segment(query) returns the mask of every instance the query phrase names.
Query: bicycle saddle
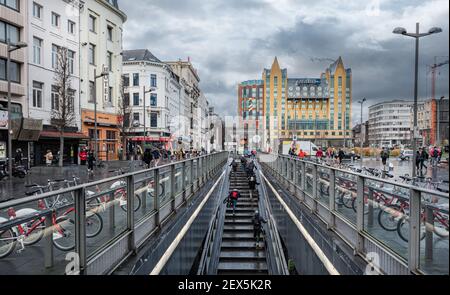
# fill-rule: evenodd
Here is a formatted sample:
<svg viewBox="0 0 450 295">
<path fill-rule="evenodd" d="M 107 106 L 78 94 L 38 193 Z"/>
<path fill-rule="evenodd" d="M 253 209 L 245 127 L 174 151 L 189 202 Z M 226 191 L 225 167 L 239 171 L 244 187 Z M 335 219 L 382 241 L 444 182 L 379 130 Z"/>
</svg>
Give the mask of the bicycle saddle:
<svg viewBox="0 0 450 295">
<path fill-rule="evenodd" d="M 36 189 L 29 191 L 25 192 L 25 195 L 28 196 L 32 196 L 36 194 L 36 193 L 40 193 L 40 189 Z"/>
</svg>

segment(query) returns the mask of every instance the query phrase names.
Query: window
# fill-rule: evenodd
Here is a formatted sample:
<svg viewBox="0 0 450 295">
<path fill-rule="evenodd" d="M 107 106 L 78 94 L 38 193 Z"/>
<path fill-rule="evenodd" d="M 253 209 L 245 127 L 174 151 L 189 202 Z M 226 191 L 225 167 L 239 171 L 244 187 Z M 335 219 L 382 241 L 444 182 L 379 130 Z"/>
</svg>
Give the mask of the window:
<svg viewBox="0 0 450 295">
<path fill-rule="evenodd" d="M 68 105 L 69 109 L 73 112 L 74 110 L 75 102 L 74 104 L 75 100 L 75 90 L 71 89 L 68 89 L 67 95 L 68 101 Z"/>
<path fill-rule="evenodd" d="M 52 85 L 51 88 L 51 109 L 54 110 L 55 110 L 59 109 L 59 88 L 56 86 Z"/>
<path fill-rule="evenodd" d="M 69 72 L 70 74 L 74 74 L 74 66 L 75 52 L 70 50 L 68 50 L 68 58 Z"/>
<path fill-rule="evenodd" d="M 151 87 L 157 87 L 157 75 L 155 74 L 151 74 L 151 82 L 150 80 Z"/>
<path fill-rule="evenodd" d="M 20 83 L 20 64 L 19 64 L 15 62 L 11 61 L 10 66 L 11 81 L 14 82 Z M 7 80 L 7 77 L 6 64 L 7 63 L 6 59 L 0 58 L 0 80 Z"/>
<path fill-rule="evenodd" d="M 58 55 L 58 51 L 59 47 L 57 45 L 53 44 L 52 45 L 52 67 L 54 70 L 57 66 Z"/>
<path fill-rule="evenodd" d="M 96 17 L 95 17 L 91 15 L 89 15 L 88 26 L 90 31 L 95 33 L 96 31 Z"/>
<path fill-rule="evenodd" d="M 52 12 L 51 16 L 51 20 L 52 26 L 57 27 L 61 26 L 60 25 L 60 15 L 59 15 L 54 12 Z"/>
<path fill-rule="evenodd" d="M 33 38 L 33 63 L 37 64 L 41 64 L 41 60 L 42 44 L 42 40 L 38 38 L 34 37 Z"/>
<path fill-rule="evenodd" d="M 40 108 L 42 108 L 42 97 L 43 83 L 33 81 L 33 107 Z"/>
<path fill-rule="evenodd" d="M 107 55 L 107 63 L 109 71 L 113 72 L 112 71 L 112 54 L 113 56 L 112 52 L 109 52 L 108 50 Z"/>
<path fill-rule="evenodd" d="M 42 13 L 43 7 L 35 2 L 33 2 L 33 16 L 40 19 L 42 18 Z"/>
<path fill-rule="evenodd" d="M 133 86 L 139 86 L 139 75 L 138 73 L 134 73 L 133 76 Z"/>
<path fill-rule="evenodd" d="M 135 106 L 139 106 L 139 93 L 133 93 L 133 105 Z"/>
<path fill-rule="evenodd" d="M 123 81 L 123 85 L 124 87 L 128 87 L 129 85 L 129 78 L 130 80 L 129 74 L 124 74 L 122 77 Z"/>
<path fill-rule="evenodd" d="M 95 129 L 90 129 L 88 130 L 89 136 L 92 139 L 96 138 L 95 137 Z M 100 138 L 100 131 L 102 130 L 97 129 L 97 138 Z"/>
<path fill-rule="evenodd" d="M 96 46 L 94 44 L 90 43 L 89 45 L 89 49 L 88 58 L 89 62 L 91 65 L 95 65 L 95 52 Z"/>
<path fill-rule="evenodd" d="M 155 93 L 151 93 L 150 100 L 150 105 L 154 107 L 158 106 L 157 105 L 157 94 Z"/>
<path fill-rule="evenodd" d="M 89 102 L 95 102 L 96 95 L 95 88 L 95 83 L 93 81 L 89 81 Z"/>
<path fill-rule="evenodd" d="M 107 26 L 107 37 L 109 41 L 113 41 L 113 27 L 109 26 Z"/>
<path fill-rule="evenodd" d="M 123 100 L 123 105 L 126 106 L 130 105 L 130 97 L 129 93 L 124 93 Z"/>
<path fill-rule="evenodd" d="M 155 112 L 151 112 L 150 115 L 150 127 L 153 128 L 157 128 L 157 113 Z"/>
<path fill-rule="evenodd" d="M 0 42 L 7 43 L 8 39 L 13 43 L 17 43 L 19 40 L 20 33 L 19 28 L 8 23 L 1 21 L 0 22 Z"/>
<path fill-rule="evenodd" d="M 140 114 L 138 113 L 133 113 L 133 121 L 138 121 L 139 123 L 140 119 Z"/>
<path fill-rule="evenodd" d="M 17 0 L 0 0 L 0 5 L 2 5 L 15 10 L 19 10 L 19 1 Z"/>
<path fill-rule="evenodd" d="M 112 97 L 113 91 L 113 87 L 109 87 L 108 96 L 108 101 L 111 105 L 112 103 Z"/>
<path fill-rule="evenodd" d="M 106 133 L 106 139 L 109 140 L 115 140 L 116 138 L 116 133 L 115 131 L 107 130 Z"/>
<path fill-rule="evenodd" d="M 74 36 L 75 32 L 75 23 L 72 21 L 68 20 L 68 33 L 73 34 Z"/>
</svg>

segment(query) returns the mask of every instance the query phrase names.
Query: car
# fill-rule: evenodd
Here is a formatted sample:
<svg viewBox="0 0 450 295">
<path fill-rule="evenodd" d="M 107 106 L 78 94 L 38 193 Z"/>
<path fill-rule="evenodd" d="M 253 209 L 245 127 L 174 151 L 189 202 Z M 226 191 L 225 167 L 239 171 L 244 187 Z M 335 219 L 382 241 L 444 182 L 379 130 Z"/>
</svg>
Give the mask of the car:
<svg viewBox="0 0 450 295">
<path fill-rule="evenodd" d="M 344 152 L 344 158 L 342 159 L 347 160 L 351 160 L 353 157 L 353 160 L 358 160 L 360 159 L 360 155 L 355 153 L 352 153 Z"/>
<path fill-rule="evenodd" d="M 406 160 L 406 161 L 410 160 L 413 156 L 413 150 L 409 150 L 409 149 L 407 150 L 402 150 L 400 154 L 399 159 L 403 161 Z"/>
</svg>

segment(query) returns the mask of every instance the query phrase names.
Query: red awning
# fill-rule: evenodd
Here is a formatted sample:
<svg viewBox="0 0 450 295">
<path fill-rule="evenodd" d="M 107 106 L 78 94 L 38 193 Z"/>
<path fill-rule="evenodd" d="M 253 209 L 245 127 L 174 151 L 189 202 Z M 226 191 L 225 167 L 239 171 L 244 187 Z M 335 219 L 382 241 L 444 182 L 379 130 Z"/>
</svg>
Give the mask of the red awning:
<svg viewBox="0 0 450 295">
<path fill-rule="evenodd" d="M 64 138 L 79 139 L 89 139 L 89 136 L 87 136 L 84 134 L 80 132 L 63 132 Z M 59 138 L 60 136 L 60 132 L 58 131 L 41 131 L 40 136 L 40 137 L 51 138 Z"/>
</svg>

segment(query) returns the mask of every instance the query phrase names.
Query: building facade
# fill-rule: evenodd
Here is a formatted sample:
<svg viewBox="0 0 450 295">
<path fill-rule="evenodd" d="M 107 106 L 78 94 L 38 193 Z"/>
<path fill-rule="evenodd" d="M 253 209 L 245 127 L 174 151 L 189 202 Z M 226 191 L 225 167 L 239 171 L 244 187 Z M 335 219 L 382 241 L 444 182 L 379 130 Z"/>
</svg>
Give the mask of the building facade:
<svg viewBox="0 0 450 295">
<path fill-rule="evenodd" d="M 362 147 L 367 147 L 369 144 L 368 132 L 369 126 L 369 122 L 367 121 L 362 124 L 358 124 L 352 128 L 352 141 L 353 147 L 360 147 L 362 142 Z"/>
<path fill-rule="evenodd" d="M 73 116 L 74 120 L 64 130 L 64 144 L 63 158 L 66 163 L 78 163 L 77 157 L 79 145 L 86 142 L 88 137 L 79 132 L 81 125 L 80 93 L 79 88 L 80 82 L 79 59 L 80 40 L 79 33 L 79 16 L 75 13 L 67 13 L 67 11 L 78 11 L 79 7 L 77 2 L 68 2 L 63 0 L 51 1 L 36 0 L 27 2 L 30 13 L 28 20 L 28 72 L 28 116 L 32 118 L 42 120 L 43 124 L 43 129 L 37 142 L 30 142 L 30 153 L 33 165 L 44 164 L 44 156 L 47 150 L 51 150 L 55 155 L 59 149 L 60 134 L 52 122 L 52 112 L 60 107 L 60 100 L 56 70 L 58 62 L 59 48 L 66 48 L 70 75 L 69 84 Z"/>
<path fill-rule="evenodd" d="M 95 142 L 95 121 L 97 121 L 97 142 L 98 158 L 102 160 L 118 160 L 118 152 L 120 145 L 118 122 L 118 100 L 121 94 L 122 64 L 122 43 L 123 25 L 126 20 L 126 16 L 119 8 L 117 0 L 91 0 L 84 2 L 80 9 L 79 17 L 80 35 L 80 78 L 81 124 L 82 132 L 90 138 L 89 146 L 94 150 Z M 94 113 L 95 101 L 97 106 L 97 117 Z M 103 77 L 99 77 L 101 73 L 108 74 Z"/>
<path fill-rule="evenodd" d="M 184 105 L 181 101 L 182 87 L 179 81 L 179 77 L 174 74 L 170 66 L 161 61 L 148 50 L 126 50 L 123 54 L 123 75 L 125 90 L 125 100 L 130 106 L 131 125 L 128 134 L 130 142 L 141 145 L 152 144 L 158 146 L 165 145 L 169 148 L 172 143 L 176 143 L 178 141 L 171 136 L 177 125 L 173 123 L 181 113 Z"/>
<path fill-rule="evenodd" d="M 262 136 L 263 128 L 262 124 L 264 115 L 263 95 L 264 93 L 264 82 L 261 80 L 250 80 L 242 82 L 238 85 L 238 113 L 240 120 L 239 125 L 244 128 L 244 135 L 240 145 L 243 145 L 245 149 L 261 149 L 259 138 L 255 141 L 255 136 Z"/>
<path fill-rule="evenodd" d="M 435 99 L 432 99 L 424 101 L 418 103 L 417 122 L 420 135 L 419 144 L 426 146 L 441 144 L 448 144 L 448 133 L 449 119 L 448 112 L 449 108 L 448 99 L 437 100 Z M 411 127 L 413 124 L 413 116 L 411 116 Z M 411 108 L 411 113 L 414 111 Z"/>
<path fill-rule="evenodd" d="M 14 44 L 21 42 L 27 42 L 28 34 L 28 0 L 11 0 L 9 1 L 0 1 L 0 160 L 5 160 L 8 154 L 7 148 L 8 136 L 8 93 L 7 72 L 8 40 Z M 12 147 L 13 155 L 16 148 L 21 148 L 26 153 L 28 146 L 29 136 L 24 136 L 27 132 L 24 119 L 28 117 L 28 97 L 27 93 L 28 73 L 28 56 L 26 47 L 11 52 L 11 76 L 11 96 L 12 140 Z"/>
<path fill-rule="evenodd" d="M 399 100 L 394 100 L 392 101 L 387 101 L 378 103 L 369 107 L 369 144 L 373 147 L 384 147 L 407 146 L 411 145 L 411 130 L 412 126 L 410 121 L 411 115 L 411 108 L 413 103 L 409 101 Z"/>
</svg>

